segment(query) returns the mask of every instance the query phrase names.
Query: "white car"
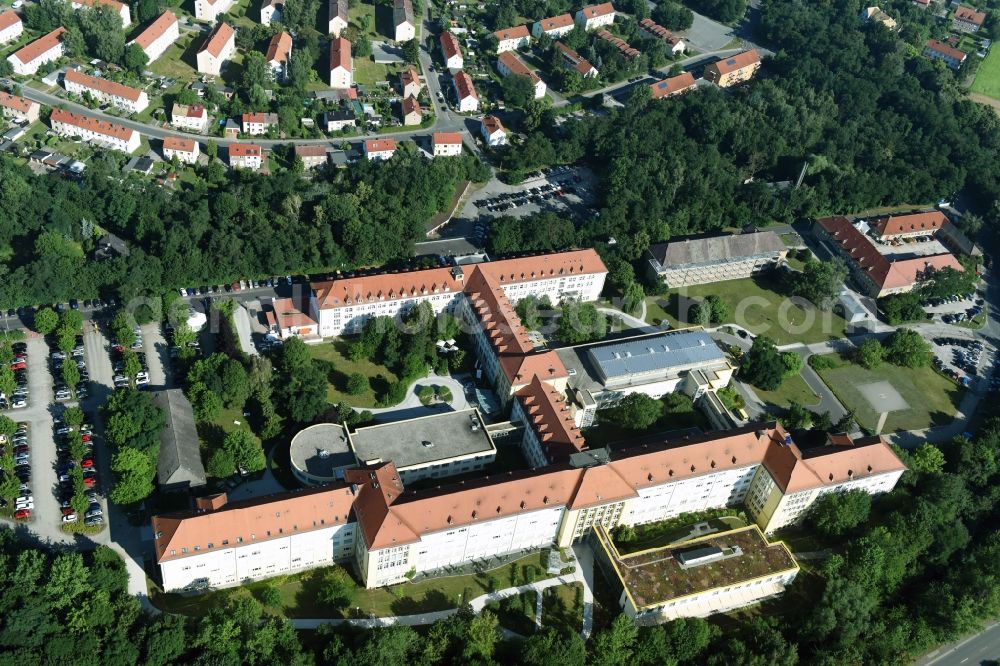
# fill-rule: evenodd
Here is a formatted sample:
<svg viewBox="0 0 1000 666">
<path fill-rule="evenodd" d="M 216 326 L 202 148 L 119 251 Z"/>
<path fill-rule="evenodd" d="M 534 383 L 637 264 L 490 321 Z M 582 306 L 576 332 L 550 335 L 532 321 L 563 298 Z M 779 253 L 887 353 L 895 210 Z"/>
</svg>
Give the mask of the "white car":
<svg viewBox="0 0 1000 666">
<path fill-rule="evenodd" d="M 11 407 L 15 409 L 25 408 L 27 406 L 27 402 L 22 399 L 16 399 L 11 403 Z"/>
<path fill-rule="evenodd" d="M 33 495 L 26 495 L 24 496 L 20 496 L 15 499 L 15 503 L 22 503 L 33 502 Z"/>
<path fill-rule="evenodd" d="M 73 432 L 74 428 L 68 425 L 64 425 L 56 429 L 56 434 L 61 435 L 68 434 Z"/>
<path fill-rule="evenodd" d="M 21 502 L 16 502 L 15 506 L 15 510 L 20 510 L 24 509 L 33 510 L 34 508 L 33 500 L 29 501 Z"/>
<path fill-rule="evenodd" d="M 77 522 L 78 518 L 77 513 L 73 513 L 68 515 L 64 515 L 62 518 L 62 523 L 72 523 Z"/>
</svg>

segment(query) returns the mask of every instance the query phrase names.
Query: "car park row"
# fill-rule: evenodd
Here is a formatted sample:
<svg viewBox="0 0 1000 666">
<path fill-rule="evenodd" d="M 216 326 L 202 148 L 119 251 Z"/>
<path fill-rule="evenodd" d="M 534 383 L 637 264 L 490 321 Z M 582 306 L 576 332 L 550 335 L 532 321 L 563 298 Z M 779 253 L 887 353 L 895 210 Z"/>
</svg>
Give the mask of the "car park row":
<svg viewBox="0 0 1000 666">
<path fill-rule="evenodd" d="M 15 382 L 14 389 L 10 396 L 0 393 L 0 410 L 13 409 L 22 409 L 28 406 L 29 392 L 27 373 L 27 347 L 25 342 L 17 342 L 12 345 L 13 358 L 10 362 L 10 366 L 13 372 Z"/>
<path fill-rule="evenodd" d="M 34 510 L 34 500 L 30 485 L 31 481 L 30 448 L 29 434 L 30 428 L 28 422 L 18 422 L 14 433 L 9 437 L 5 435 L 0 435 L 0 453 L 6 454 L 6 449 L 10 448 L 14 461 L 13 470 L 1 470 L 3 475 L 13 474 L 19 480 L 19 488 L 14 503 L 13 514 L 16 519 L 23 520 L 31 518 Z M 0 498 L 0 506 L 9 507 L 9 502 L 5 499 Z"/>
</svg>

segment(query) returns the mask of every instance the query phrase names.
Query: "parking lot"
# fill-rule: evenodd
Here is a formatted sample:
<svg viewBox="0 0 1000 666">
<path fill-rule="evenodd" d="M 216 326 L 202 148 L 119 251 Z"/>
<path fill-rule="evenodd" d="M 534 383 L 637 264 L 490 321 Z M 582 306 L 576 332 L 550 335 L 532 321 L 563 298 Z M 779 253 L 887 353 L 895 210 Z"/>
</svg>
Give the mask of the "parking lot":
<svg viewBox="0 0 1000 666">
<path fill-rule="evenodd" d="M 983 313 L 985 306 L 985 300 L 976 294 L 967 294 L 963 296 L 956 296 L 945 299 L 936 299 L 927 304 L 926 309 L 936 319 L 948 324 L 961 323 Z"/>
<path fill-rule="evenodd" d="M 972 386 L 976 379 L 996 374 L 997 364 L 993 348 L 979 340 L 963 337 L 935 337 L 930 341 L 935 355 L 933 366 L 965 387 Z M 1000 377 L 990 379 L 995 385 Z"/>
</svg>

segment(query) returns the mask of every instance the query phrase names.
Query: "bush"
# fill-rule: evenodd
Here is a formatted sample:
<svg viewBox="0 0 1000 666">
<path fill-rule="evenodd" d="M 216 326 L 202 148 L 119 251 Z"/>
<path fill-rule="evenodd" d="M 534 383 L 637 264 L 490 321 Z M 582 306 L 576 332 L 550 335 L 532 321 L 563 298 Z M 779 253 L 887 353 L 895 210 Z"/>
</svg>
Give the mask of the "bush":
<svg viewBox="0 0 1000 666">
<path fill-rule="evenodd" d="M 231 454 L 227 450 L 219 449 L 214 452 L 209 459 L 206 470 L 210 476 L 218 478 L 224 478 L 236 473 L 236 464 Z"/>
<path fill-rule="evenodd" d="M 811 355 L 808 361 L 810 366 L 815 370 L 822 370 L 831 369 L 836 366 L 836 360 L 830 355 Z"/>
<path fill-rule="evenodd" d="M 346 387 L 347 393 L 351 395 L 362 395 L 370 390 L 370 384 L 367 376 L 359 372 L 352 373 L 348 379 Z"/>
</svg>

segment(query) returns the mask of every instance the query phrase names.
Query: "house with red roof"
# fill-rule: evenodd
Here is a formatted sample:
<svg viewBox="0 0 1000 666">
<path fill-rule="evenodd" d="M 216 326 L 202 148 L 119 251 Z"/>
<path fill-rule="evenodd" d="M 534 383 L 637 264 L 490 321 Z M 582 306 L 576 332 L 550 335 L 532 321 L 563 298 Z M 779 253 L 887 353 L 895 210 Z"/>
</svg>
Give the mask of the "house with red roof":
<svg viewBox="0 0 1000 666">
<path fill-rule="evenodd" d="M 141 47 L 146 55 L 149 64 L 158 59 L 168 47 L 179 39 L 179 23 L 177 17 L 171 11 L 166 10 L 157 19 L 146 28 L 133 40 L 129 44 L 135 43 Z"/>
<path fill-rule="evenodd" d="M 53 132 L 60 136 L 69 138 L 78 137 L 90 144 L 100 148 L 115 150 L 127 153 L 133 153 L 139 148 L 141 139 L 137 131 L 120 125 L 82 114 L 78 114 L 59 108 L 54 108 L 50 116 L 51 127 Z"/>
<path fill-rule="evenodd" d="M 721 59 L 706 66 L 702 77 L 722 88 L 733 86 L 751 79 L 760 68 L 761 62 L 757 49 L 752 49 L 727 58 Z"/>
<path fill-rule="evenodd" d="M 282 31 L 273 36 L 269 43 L 266 55 L 266 59 L 272 74 L 276 81 L 284 81 L 287 76 L 287 67 L 292 48 L 292 39 L 288 32 Z"/>
<path fill-rule="evenodd" d="M 461 133 L 455 132 L 435 132 L 432 136 L 432 153 L 434 157 L 449 156 L 456 156 L 461 154 L 463 142 Z"/>
<path fill-rule="evenodd" d="M 576 71 L 585 78 L 589 78 L 598 76 L 599 72 L 591 63 L 581 56 L 575 51 L 564 44 L 560 41 L 556 41 L 555 46 L 560 52 L 562 56 L 562 64 L 564 68 Z"/>
<path fill-rule="evenodd" d="M 657 99 L 675 96 L 691 90 L 696 86 L 694 76 L 689 72 L 684 72 L 680 74 L 654 83 L 650 85 L 651 93 L 653 99 Z"/>
<path fill-rule="evenodd" d="M 23 32 L 23 23 L 18 15 L 14 11 L 9 10 L 0 12 L 0 44 L 4 44 L 18 39 Z"/>
<path fill-rule="evenodd" d="M 163 155 L 166 160 L 171 160 L 174 156 L 182 163 L 192 164 L 196 163 L 200 154 L 200 150 L 198 142 L 192 138 L 180 137 L 165 137 L 163 140 Z"/>
<path fill-rule="evenodd" d="M 534 89 L 534 99 L 539 99 L 545 96 L 546 92 L 546 85 L 537 74 L 532 70 L 512 51 L 506 51 L 499 54 L 497 61 L 497 69 L 501 76 L 505 78 L 512 75 L 523 76 L 529 79 Z"/>
<path fill-rule="evenodd" d="M 263 164 L 263 149 L 260 145 L 236 143 L 238 144 L 231 144 L 228 148 L 229 165 L 233 168 L 242 168 L 255 170 L 259 170 Z"/>
<path fill-rule="evenodd" d="M 615 10 L 611 2 L 585 6 L 576 13 L 574 18 L 577 25 L 588 31 L 606 26 L 614 23 L 615 17 Z"/>
<path fill-rule="evenodd" d="M 955 70 L 959 69 L 969 57 L 967 53 L 937 40 L 929 39 L 926 43 L 923 51 L 923 55 L 932 59 L 943 61 L 948 68 Z"/>
<path fill-rule="evenodd" d="M 397 148 L 396 140 L 390 138 L 388 139 L 371 139 L 364 141 L 363 148 L 365 158 L 369 160 L 388 160 L 393 156 Z"/>
<path fill-rule="evenodd" d="M 439 40 L 445 65 L 448 69 L 454 71 L 463 69 L 464 65 L 464 60 L 459 42 L 456 36 L 449 31 L 445 31 L 440 34 Z"/>
<path fill-rule="evenodd" d="M 220 76 L 223 65 L 231 59 L 235 53 L 235 30 L 228 24 L 223 22 L 218 24 L 214 30 L 210 33 L 203 45 L 196 55 L 198 72 L 215 76 Z"/>
<path fill-rule="evenodd" d="M 198 133 L 203 134 L 207 131 L 208 121 L 207 111 L 203 105 L 199 104 L 186 105 L 174 103 L 171 110 L 171 124 L 176 128 Z"/>
<path fill-rule="evenodd" d="M 67 92 L 81 96 L 88 95 L 99 102 L 108 104 L 121 110 L 131 113 L 138 113 L 146 109 L 149 105 L 148 95 L 145 91 L 134 88 L 103 78 L 91 76 L 74 69 L 68 69 L 64 74 L 63 83 Z"/>
<path fill-rule="evenodd" d="M 329 86 L 334 89 L 350 89 L 353 85 L 353 64 L 351 43 L 345 38 L 339 37 L 331 40 L 329 58 Z"/>
<path fill-rule="evenodd" d="M 497 47 L 496 51 L 498 54 L 530 46 L 531 40 L 531 35 L 526 25 L 521 25 L 515 27 L 499 30 L 493 33 L 497 41 Z"/>
<path fill-rule="evenodd" d="M 478 94 L 471 78 L 465 71 L 458 71 L 453 73 L 452 80 L 457 102 L 458 111 L 462 113 L 471 113 L 479 110 L 479 101 Z"/>
<path fill-rule="evenodd" d="M 40 105 L 36 102 L 29 100 L 25 98 L 13 95 L 4 91 L 0 91 L 0 109 L 4 118 L 17 123 L 31 123 L 35 122 L 39 119 L 40 111 Z"/>
<path fill-rule="evenodd" d="M 67 30 L 63 27 L 58 27 L 49 33 L 23 47 L 6 58 L 12 65 L 14 73 L 23 76 L 34 75 L 42 65 L 55 61 L 64 55 L 63 35 Z"/>
<path fill-rule="evenodd" d="M 534 23 L 532 27 L 532 35 L 536 38 L 540 38 L 543 34 L 557 40 L 575 29 L 576 25 L 572 16 L 569 13 L 543 19 Z"/>
<path fill-rule="evenodd" d="M 954 29 L 963 32 L 971 33 L 978 32 L 984 25 L 986 18 L 986 14 L 969 7 L 960 4 L 955 11 L 952 25 Z"/>
</svg>

